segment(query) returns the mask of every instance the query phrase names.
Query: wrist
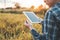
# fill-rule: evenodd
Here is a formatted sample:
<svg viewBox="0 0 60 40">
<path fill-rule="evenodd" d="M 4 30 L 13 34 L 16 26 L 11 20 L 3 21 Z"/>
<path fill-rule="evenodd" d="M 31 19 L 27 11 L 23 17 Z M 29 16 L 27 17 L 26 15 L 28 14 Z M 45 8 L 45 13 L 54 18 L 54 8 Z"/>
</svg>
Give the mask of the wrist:
<svg viewBox="0 0 60 40">
<path fill-rule="evenodd" d="M 30 26 L 29 29 L 32 30 L 33 28 L 34 27 Z"/>
<path fill-rule="evenodd" d="M 29 29 L 31 30 L 34 29 L 30 27 Z"/>
</svg>

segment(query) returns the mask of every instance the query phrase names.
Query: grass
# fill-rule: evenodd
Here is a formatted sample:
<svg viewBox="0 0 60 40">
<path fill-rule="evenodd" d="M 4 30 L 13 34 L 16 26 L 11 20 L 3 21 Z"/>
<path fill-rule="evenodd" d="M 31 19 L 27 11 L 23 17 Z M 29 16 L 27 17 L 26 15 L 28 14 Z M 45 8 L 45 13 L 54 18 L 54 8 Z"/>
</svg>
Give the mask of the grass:
<svg viewBox="0 0 60 40">
<path fill-rule="evenodd" d="M 0 13 L 0 40 L 33 40 L 33 38 L 31 34 L 29 29 L 24 26 L 24 22 L 25 22 L 27 18 L 24 16 L 24 14 L 19 13 L 21 14 L 17 14 L 5 13 Z M 33 26 L 37 31 L 37 32 L 41 33 L 42 31 L 42 25 L 40 24 L 33 24 Z M 40 14 L 36 14 L 37 16 L 43 18 L 44 16 L 45 15 L 38 13 Z"/>
</svg>

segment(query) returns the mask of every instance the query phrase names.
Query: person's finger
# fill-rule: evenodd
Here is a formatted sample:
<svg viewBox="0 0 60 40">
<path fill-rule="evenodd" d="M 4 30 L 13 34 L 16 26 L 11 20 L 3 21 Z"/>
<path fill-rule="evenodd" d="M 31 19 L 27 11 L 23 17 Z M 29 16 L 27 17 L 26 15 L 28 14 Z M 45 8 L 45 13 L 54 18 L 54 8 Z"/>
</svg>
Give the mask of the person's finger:
<svg viewBox="0 0 60 40">
<path fill-rule="evenodd" d="M 26 20 L 28 24 L 32 25 L 32 23 L 30 21 Z"/>
<path fill-rule="evenodd" d="M 24 25 L 26 25 L 28 23 L 25 21 Z"/>
<path fill-rule="evenodd" d="M 27 25 L 28 23 L 28 21 L 26 20 Z"/>
</svg>

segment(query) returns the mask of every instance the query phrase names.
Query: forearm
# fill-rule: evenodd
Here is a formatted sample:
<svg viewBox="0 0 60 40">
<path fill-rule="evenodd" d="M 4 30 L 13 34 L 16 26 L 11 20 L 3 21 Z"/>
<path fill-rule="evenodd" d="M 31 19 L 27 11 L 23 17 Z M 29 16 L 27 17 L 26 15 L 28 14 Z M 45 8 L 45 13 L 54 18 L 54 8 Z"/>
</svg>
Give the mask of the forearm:
<svg viewBox="0 0 60 40">
<path fill-rule="evenodd" d="M 45 34 L 40 34 L 34 29 L 31 30 L 32 37 L 33 35 L 34 40 L 45 40 Z"/>
<path fill-rule="evenodd" d="M 40 36 L 39 32 L 38 34 L 36 30 L 32 29 L 31 31 L 32 37 L 33 35 L 34 40 L 38 40 L 39 39 L 40 40 L 41 39 Z"/>
</svg>

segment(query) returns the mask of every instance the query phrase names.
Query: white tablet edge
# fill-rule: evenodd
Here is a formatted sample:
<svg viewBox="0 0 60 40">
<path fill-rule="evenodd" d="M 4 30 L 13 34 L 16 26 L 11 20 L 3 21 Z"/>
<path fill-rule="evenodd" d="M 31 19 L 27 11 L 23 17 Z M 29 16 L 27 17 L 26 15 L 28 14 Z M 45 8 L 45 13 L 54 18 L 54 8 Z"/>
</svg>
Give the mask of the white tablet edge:
<svg viewBox="0 0 60 40">
<path fill-rule="evenodd" d="M 26 14 L 25 13 L 27 12 L 23 12 L 26 17 L 28 18 L 31 23 L 32 23 L 32 22 Z"/>
<path fill-rule="evenodd" d="M 26 12 L 25 11 L 23 12 L 25 16 L 29 19 L 31 23 L 41 23 L 41 21 L 39 22 L 32 22 L 29 17 L 25 14 Z M 33 15 L 35 15 L 39 20 L 39 17 L 34 14 L 36 13 L 32 12 L 27 12 L 29 13 L 33 13 Z"/>
</svg>

